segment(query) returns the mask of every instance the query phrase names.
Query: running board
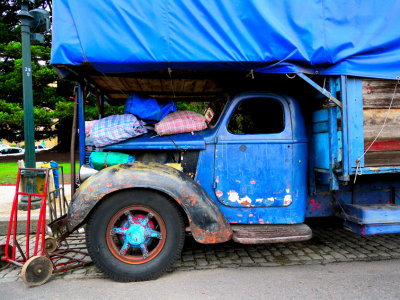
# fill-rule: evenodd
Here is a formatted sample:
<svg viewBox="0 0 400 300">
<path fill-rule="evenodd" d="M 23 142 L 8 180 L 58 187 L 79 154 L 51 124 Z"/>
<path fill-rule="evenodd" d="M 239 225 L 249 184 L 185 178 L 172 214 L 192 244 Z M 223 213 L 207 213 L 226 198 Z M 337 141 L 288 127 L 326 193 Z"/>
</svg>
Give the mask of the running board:
<svg viewBox="0 0 400 300">
<path fill-rule="evenodd" d="M 233 241 L 243 244 L 253 244 L 276 243 L 290 242 L 303 241 L 308 240 L 312 238 L 312 231 L 310 227 L 305 224 L 277 225 L 236 225 L 230 224 L 233 231 Z"/>
</svg>

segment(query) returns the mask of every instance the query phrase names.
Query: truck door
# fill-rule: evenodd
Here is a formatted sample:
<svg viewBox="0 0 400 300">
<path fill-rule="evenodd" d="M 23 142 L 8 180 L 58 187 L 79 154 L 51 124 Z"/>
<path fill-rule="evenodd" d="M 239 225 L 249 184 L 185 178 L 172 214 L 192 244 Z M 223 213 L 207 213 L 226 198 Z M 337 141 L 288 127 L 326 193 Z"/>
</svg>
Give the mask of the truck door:
<svg viewBox="0 0 400 300">
<path fill-rule="evenodd" d="M 256 95 L 251 97 L 240 97 L 234 99 L 222 121 L 217 136 L 217 142 L 215 156 L 215 173 L 214 183 L 215 193 L 219 201 L 224 205 L 232 207 L 278 207 L 291 205 L 292 199 L 293 165 L 293 143 L 289 105 L 283 97 L 276 96 Z"/>
</svg>

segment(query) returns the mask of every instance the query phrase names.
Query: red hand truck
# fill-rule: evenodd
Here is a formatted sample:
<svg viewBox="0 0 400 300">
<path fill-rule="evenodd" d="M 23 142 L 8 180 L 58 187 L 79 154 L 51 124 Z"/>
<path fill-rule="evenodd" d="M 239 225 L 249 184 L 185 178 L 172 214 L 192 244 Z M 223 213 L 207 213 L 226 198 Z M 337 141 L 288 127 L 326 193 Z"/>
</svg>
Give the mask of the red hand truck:
<svg viewBox="0 0 400 300">
<path fill-rule="evenodd" d="M 88 253 L 84 251 L 85 247 L 80 244 L 76 244 L 72 247 L 72 242 L 81 239 L 78 232 L 69 232 L 67 229 L 67 217 L 68 203 L 65 198 L 64 189 L 64 185 L 63 170 L 62 166 L 47 168 L 19 168 L 16 186 L 16 190 L 12 206 L 6 242 L 5 244 L 0 245 L 0 270 L 5 268 L 10 264 L 22 267 L 21 273 L 21 277 L 27 286 L 37 286 L 46 283 L 53 273 L 59 273 L 64 272 L 90 264 L 91 260 L 86 260 Z M 34 172 L 38 174 L 44 175 L 44 184 L 43 193 L 28 193 L 19 191 L 20 179 L 27 172 Z M 26 196 L 28 199 L 25 209 L 27 213 L 26 220 L 26 238 L 21 240 L 17 239 L 18 209 L 19 196 Z M 41 198 L 39 216 L 35 235 L 31 229 L 32 219 L 31 221 L 32 199 L 33 197 Z M 49 191 L 49 175 L 57 169 L 61 174 L 59 187 Z M 49 208 L 49 216 L 50 222 L 46 225 L 46 207 Z M 34 235 L 34 244 L 30 243 Z"/>
</svg>

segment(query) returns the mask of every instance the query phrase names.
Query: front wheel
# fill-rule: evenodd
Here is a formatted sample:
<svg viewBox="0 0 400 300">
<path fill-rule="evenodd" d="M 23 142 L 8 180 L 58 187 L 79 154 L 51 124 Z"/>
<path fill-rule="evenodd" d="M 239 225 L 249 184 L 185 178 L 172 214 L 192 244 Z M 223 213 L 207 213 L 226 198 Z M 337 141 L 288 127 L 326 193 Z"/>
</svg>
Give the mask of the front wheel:
<svg viewBox="0 0 400 300">
<path fill-rule="evenodd" d="M 168 270 L 180 255 L 183 245 L 185 236 L 183 219 L 175 203 L 155 191 L 145 190 L 126 190 L 113 195 L 98 207 L 91 215 L 87 223 L 86 240 L 89 254 L 97 267 L 114 280 L 123 282 L 130 281 L 140 281 L 154 279 L 160 276 Z"/>
</svg>

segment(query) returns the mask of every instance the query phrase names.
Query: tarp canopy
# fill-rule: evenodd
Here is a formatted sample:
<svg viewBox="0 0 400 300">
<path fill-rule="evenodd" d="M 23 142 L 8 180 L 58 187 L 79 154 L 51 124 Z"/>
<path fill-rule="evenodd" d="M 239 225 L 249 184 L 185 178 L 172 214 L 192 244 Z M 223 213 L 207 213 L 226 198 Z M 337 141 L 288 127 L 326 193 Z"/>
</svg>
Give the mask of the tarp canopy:
<svg viewBox="0 0 400 300">
<path fill-rule="evenodd" d="M 216 1 L 202 0 L 101 0 L 91 1 L 69 0 L 53 0 L 53 38 L 51 63 L 60 69 L 65 65 L 80 65 L 89 63 L 92 67 L 103 73 L 123 73 L 173 69 L 250 71 L 266 73 L 287 73 L 300 72 L 333 75 L 348 75 L 394 79 L 400 75 L 400 0 L 309 0 L 305 1 L 293 0 L 220 0 Z"/>
</svg>

